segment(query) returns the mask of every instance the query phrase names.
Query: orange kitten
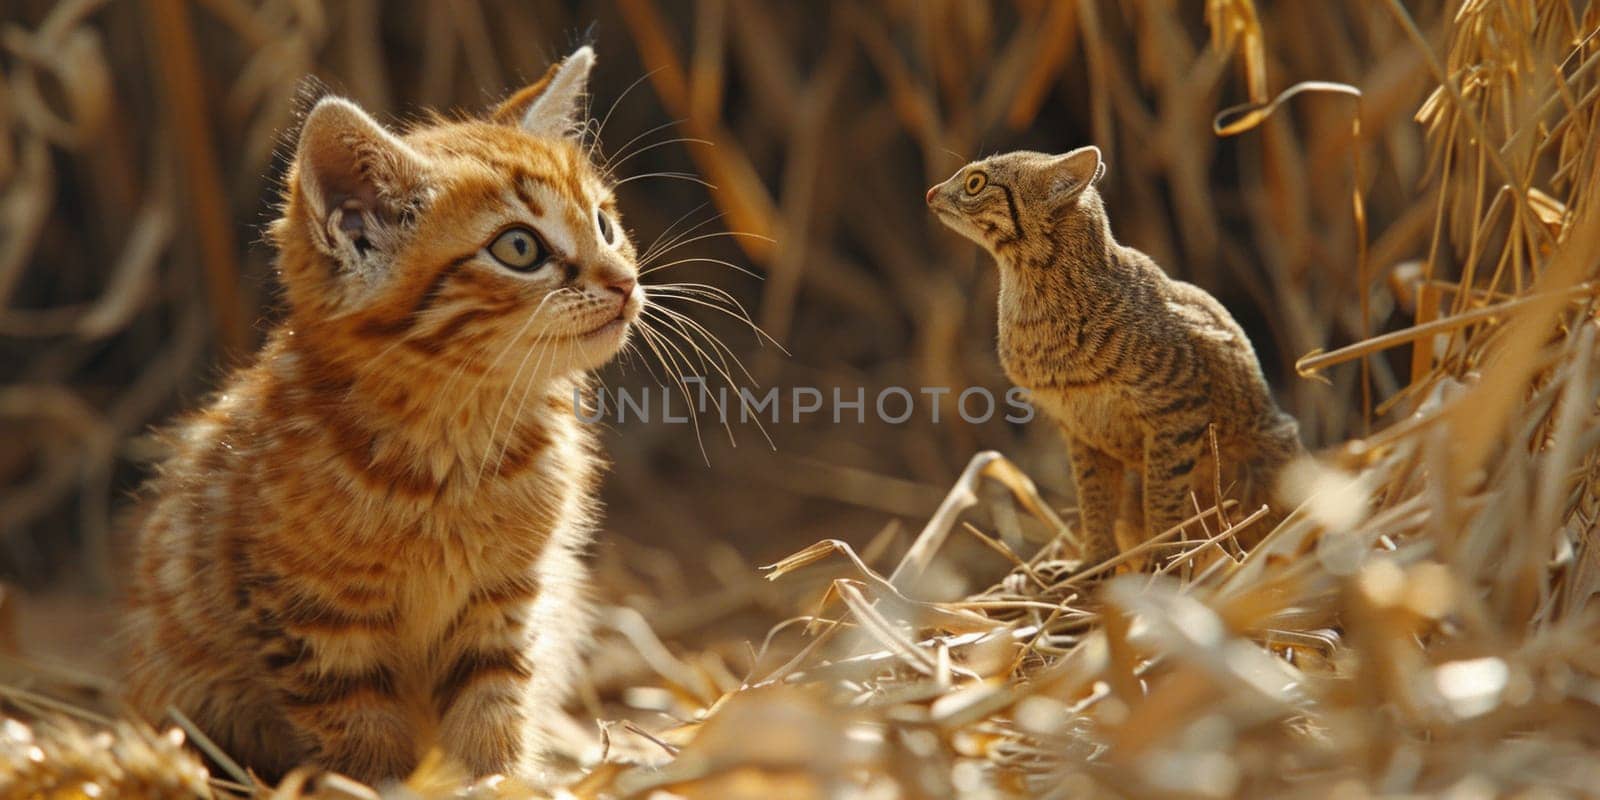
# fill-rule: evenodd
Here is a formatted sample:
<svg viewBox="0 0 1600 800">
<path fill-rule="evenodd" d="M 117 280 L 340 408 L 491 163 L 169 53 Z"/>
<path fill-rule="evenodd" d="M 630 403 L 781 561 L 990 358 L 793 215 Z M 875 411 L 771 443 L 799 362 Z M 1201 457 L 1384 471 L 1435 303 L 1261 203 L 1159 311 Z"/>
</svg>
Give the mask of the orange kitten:
<svg viewBox="0 0 1600 800">
<path fill-rule="evenodd" d="M 559 708 L 588 629 L 579 556 L 593 529 L 599 460 L 590 431 L 572 413 L 574 390 L 623 346 L 643 301 L 633 245 L 623 231 L 611 189 L 580 143 L 579 109 L 595 54 L 584 46 L 481 120 L 431 122 L 395 136 L 346 99 L 324 98 L 306 118 L 286 185 L 283 217 L 270 228 L 288 309 L 253 364 L 231 376 L 208 406 L 171 431 L 175 451 L 150 486 L 153 504 L 140 532 L 129 621 L 129 698 L 151 719 L 175 705 L 241 762 L 270 775 L 308 761 L 369 781 L 406 775 L 428 747 L 438 747 L 477 775 L 506 772 L 535 776 L 548 734 L 540 722 Z"/>
</svg>

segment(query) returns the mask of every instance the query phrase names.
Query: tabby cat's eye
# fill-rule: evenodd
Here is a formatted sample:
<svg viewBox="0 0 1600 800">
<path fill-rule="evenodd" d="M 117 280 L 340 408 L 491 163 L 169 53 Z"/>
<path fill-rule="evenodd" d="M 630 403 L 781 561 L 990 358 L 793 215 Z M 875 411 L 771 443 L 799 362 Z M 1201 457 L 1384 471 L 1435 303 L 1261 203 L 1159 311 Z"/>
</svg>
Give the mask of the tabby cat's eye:
<svg viewBox="0 0 1600 800">
<path fill-rule="evenodd" d="M 597 210 L 597 221 L 600 232 L 605 242 L 609 245 L 615 243 L 614 230 L 608 214 L 602 210 Z"/>
<path fill-rule="evenodd" d="M 985 173 L 981 172 L 973 172 L 966 178 L 965 185 L 965 190 L 968 195 L 977 195 L 987 184 L 987 177 Z"/>
<path fill-rule="evenodd" d="M 499 235 L 489 246 L 490 254 L 507 267 L 515 270 L 526 271 L 536 268 L 548 259 L 549 253 L 536 233 L 526 228 L 518 227 L 507 230 Z"/>
</svg>

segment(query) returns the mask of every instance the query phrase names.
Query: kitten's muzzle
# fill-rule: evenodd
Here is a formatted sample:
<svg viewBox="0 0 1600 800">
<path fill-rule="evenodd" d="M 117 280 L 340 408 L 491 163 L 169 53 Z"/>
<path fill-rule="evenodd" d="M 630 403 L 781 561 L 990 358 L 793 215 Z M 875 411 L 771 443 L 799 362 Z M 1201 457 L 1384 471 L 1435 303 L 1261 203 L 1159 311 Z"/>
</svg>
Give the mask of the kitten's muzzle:
<svg viewBox="0 0 1600 800">
<path fill-rule="evenodd" d="M 615 293 L 618 299 L 618 310 L 616 319 L 630 321 L 636 316 L 643 301 L 643 294 L 635 278 L 627 278 L 607 283 L 605 288 L 609 291 Z"/>
<path fill-rule="evenodd" d="M 594 276 L 594 290 L 604 300 L 616 299 L 617 309 L 614 319 L 626 319 L 639 303 L 642 295 L 636 274 L 616 267 L 600 267 Z"/>
</svg>

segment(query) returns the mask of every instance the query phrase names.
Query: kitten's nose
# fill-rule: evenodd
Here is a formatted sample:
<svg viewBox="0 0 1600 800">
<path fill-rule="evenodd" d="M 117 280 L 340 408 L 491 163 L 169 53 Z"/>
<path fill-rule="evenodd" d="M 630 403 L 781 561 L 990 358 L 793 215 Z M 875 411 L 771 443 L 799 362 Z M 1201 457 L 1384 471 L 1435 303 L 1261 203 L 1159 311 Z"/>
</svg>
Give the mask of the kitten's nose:
<svg viewBox="0 0 1600 800">
<path fill-rule="evenodd" d="M 616 276 L 606 279 L 604 284 L 607 289 L 616 293 L 625 298 L 630 297 L 637 284 L 636 278 L 630 277 Z"/>
<path fill-rule="evenodd" d="M 925 195 L 926 202 L 931 205 L 935 197 L 940 186 L 940 184 L 936 184 L 928 189 Z"/>
</svg>

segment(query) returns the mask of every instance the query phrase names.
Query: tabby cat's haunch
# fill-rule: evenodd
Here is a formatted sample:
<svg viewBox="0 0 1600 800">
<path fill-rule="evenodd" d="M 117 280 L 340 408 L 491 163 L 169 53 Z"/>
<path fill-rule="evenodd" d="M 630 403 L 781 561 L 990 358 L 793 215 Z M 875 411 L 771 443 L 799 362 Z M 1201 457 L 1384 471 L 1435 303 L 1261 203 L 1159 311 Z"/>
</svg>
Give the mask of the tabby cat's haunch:
<svg viewBox="0 0 1600 800">
<path fill-rule="evenodd" d="M 1250 342 L 1226 309 L 1202 288 L 1169 278 L 1146 254 L 1115 242 L 1096 184 L 1105 172 L 1098 148 L 1086 147 L 1059 156 L 1024 151 L 999 155 L 966 166 L 927 192 L 926 201 L 944 224 L 990 251 L 1000 265 L 999 354 L 1009 378 L 1033 393 L 1034 402 L 1058 423 L 1067 440 L 1090 560 L 1116 555 L 1115 522 L 1120 512 L 1139 540 L 1177 525 L 1196 511 L 1191 491 L 1205 508 L 1211 506 L 1216 468 L 1206 433 L 1216 426 L 1227 487 L 1243 477 L 1242 493 L 1251 506 L 1265 499 L 1278 468 L 1302 451 L 1296 422 L 1275 405 Z M 1142 498 L 1127 490 L 1126 471 L 1142 483 Z"/>
<path fill-rule="evenodd" d="M 323 99 L 303 122 L 279 220 L 270 228 L 288 312 L 251 365 L 228 378 L 208 407 L 171 429 L 173 454 L 149 486 L 151 504 L 138 538 L 128 629 L 130 701 L 153 720 L 175 705 L 235 758 L 267 775 L 310 762 L 369 781 L 407 775 L 427 748 L 436 747 L 477 775 L 500 772 L 536 777 L 548 734 L 541 723 L 558 709 L 587 631 L 580 550 L 591 535 L 599 463 L 589 431 L 572 414 L 573 388 L 621 349 L 642 304 L 633 246 L 623 231 L 611 190 L 580 141 L 579 111 L 594 54 L 585 46 L 482 119 L 428 122 L 396 136 L 345 99 Z"/>
</svg>

